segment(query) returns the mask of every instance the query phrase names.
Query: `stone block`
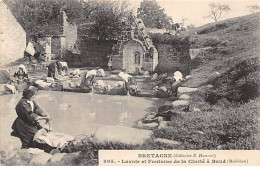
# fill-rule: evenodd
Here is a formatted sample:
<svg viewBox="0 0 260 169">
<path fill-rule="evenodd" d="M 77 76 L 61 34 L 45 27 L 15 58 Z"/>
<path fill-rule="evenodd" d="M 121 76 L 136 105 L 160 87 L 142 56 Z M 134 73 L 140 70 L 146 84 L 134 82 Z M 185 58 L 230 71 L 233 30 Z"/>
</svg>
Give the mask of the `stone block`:
<svg viewBox="0 0 260 169">
<path fill-rule="evenodd" d="M 186 94 L 198 91 L 198 88 L 194 88 L 184 87 L 179 87 L 177 92 L 178 96 L 181 96 L 182 94 Z"/>
<path fill-rule="evenodd" d="M 192 112 L 199 112 L 202 111 L 198 108 L 194 108 L 193 107 Z"/>
<path fill-rule="evenodd" d="M 143 129 L 150 130 L 154 130 L 158 125 L 158 123 L 157 122 L 147 123 L 142 123 L 140 120 L 138 123 L 138 128 Z"/>
<path fill-rule="evenodd" d="M 167 128 L 168 126 L 168 125 L 167 121 L 160 121 L 158 126 L 158 130 L 159 129 Z"/>
<path fill-rule="evenodd" d="M 65 153 L 58 153 L 54 154 L 54 155 L 50 160 L 51 164 L 52 163 L 56 162 L 61 161 L 65 154 L 66 156 L 66 153 Z"/>
<path fill-rule="evenodd" d="M 189 101 L 185 100 L 177 100 L 173 102 L 172 103 L 173 108 L 187 107 L 189 107 Z"/>
<path fill-rule="evenodd" d="M 53 155 L 46 153 L 41 153 L 39 154 L 38 154 L 30 160 L 29 165 L 46 165 L 46 164 L 50 158 L 51 159 L 53 156 Z"/>
<path fill-rule="evenodd" d="M 154 139 L 155 142 L 158 142 L 170 145 L 180 145 L 180 142 L 166 139 L 158 138 Z"/>
<path fill-rule="evenodd" d="M 181 100 L 189 100 L 190 98 L 190 96 L 186 94 L 182 94 L 179 98 Z"/>
<path fill-rule="evenodd" d="M 102 126 L 95 132 L 93 137 L 95 141 L 99 143 L 108 142 L 118 142 L 126 144 L 135 144 L 133 145 L 139 144 L 143 144 L 146 139 L 150 138 L 150 136 L 152 133 L 152 131 L 139 129 L 121 126 L 115 126 L 105 125 L 103 126 Z"/>
</svg>

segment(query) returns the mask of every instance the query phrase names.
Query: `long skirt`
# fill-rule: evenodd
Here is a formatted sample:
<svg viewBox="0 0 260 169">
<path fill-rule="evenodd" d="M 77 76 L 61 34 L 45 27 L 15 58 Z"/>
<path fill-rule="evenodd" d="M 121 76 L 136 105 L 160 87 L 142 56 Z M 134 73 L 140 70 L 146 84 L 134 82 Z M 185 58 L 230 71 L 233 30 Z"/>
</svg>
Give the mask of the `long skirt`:
<svg viewBox="0 0 260 169">
<path fill-rule="evenodd" d="M 38 125 L 37 124 L 33 125 L 25 123 L 22 119 L 16 118 L 16 119 L 13 124 L 12 127 L 13 130 L 18 133 L 18 135 L 22 142 L 22 148 L 26 148 L 33 147 L 33 138 L 35 134 L 41 127 Z"/>
</svg>

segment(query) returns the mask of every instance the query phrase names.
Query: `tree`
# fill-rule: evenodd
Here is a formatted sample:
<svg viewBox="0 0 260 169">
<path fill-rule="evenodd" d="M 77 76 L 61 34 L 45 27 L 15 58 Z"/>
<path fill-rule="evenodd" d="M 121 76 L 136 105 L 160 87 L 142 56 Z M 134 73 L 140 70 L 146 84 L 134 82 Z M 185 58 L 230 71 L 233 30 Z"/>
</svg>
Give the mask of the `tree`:
<svg viewBox="0 0 260 169">
<path fill-rule="evenodd" d="M 96 1 L 96 7 L 95 11 L 91 14 L 91 19 L 94 23 L 91 28 L 91 33 L 95 35 L 99 38 L 103 39 L 116 36 L 120 34 L 120 33 L 123 28 L 121 24 L 121 22 L 122 18 L 126 17 L 130 14 L 130 9 L 128 9 L 129 4 L 125 1 L 119 1 L 104 0 L 100 1 Z"/>
<path fill-rule="evenodd" d="M 249 9 L 248 10 L 252 13 L 257 13 L 258 12 L 260 8 L 259 5 L 250 5 L 246 7 Z"/>
<path fill-rule="evenodd" d="M 171 26 L 172 20 L 172 18 L 166 15 L 164 9 L 159 6 L 156 1 L 157 0 L 143 0 L 140 5 L 140 6 L 137 10 L 137 17 L 142 19 L 145 25 L 145 26 L 153 28 L 165 28 Z"/>
<path fill-rule="evenodd" d="M 212 18 L 215 22 L 219 20 L 219 19 L 223 17 L 223 14 L 227 13 L 232 9 L 228 6 L 230 5 L 215 3 L 211 3 L 209 4 L 210 10 L 210 12 L 208 16 L 205 17 L 208 18 Z"/>
<path fill-rule="evenodd" d="M 34 35 L 44 35 L 48 34 L 57 35 L 62 33 L 62 10 L 66 13 L 70 22 L 75 23 L 80 27 L 81 25 L 88 24 L 88 30 L 81 33 L 95 35 L 98 37 L 107 38 L 112 36 L 116 36 L 121 30 L 120 24 L 121 18 L 126 16 L 129 12 L 128 5 L 126 1 L 118 0 L 116 1 L 106 0 L 43 0 L 5 0 L 19 22 L 25 30 L 29 36 Z"/>
<path fill-rule="evenodd" d="M 56 35 L 61 33 L 62 31 L 62 18 L 61 11 L 66 9 L 68 6 L 73 7 L 71 6 L 75 6 L 79 3 L 78 2 L 77 0 L 47 0 L 49 1 L 43 0 L 5 0 L 20 24 L 21 24 L 29 36 L 28 37 L 32 35 L 42 35 L 51 34 Z M 75 10 L 73 14 L 75 16 L 79 15 L 79 10 Z"/>
</svg>

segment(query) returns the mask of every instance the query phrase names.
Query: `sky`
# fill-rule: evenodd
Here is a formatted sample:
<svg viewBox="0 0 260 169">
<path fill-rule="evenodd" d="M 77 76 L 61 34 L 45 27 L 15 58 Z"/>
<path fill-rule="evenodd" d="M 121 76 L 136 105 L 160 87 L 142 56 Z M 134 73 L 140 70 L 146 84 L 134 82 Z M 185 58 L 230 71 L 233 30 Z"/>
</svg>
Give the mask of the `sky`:
<svg viewBox="0 0 260 169">
<path fill-rule="evenodd" d="M 181 22 L 183 17 L 188 19 L 185 22 L 185 26 L 190 25 L 188 24 L 193 24 L 196 26 L 201 26 L 208 23 L 213 22 L 215 22 L 211 19 L 205 18 L 206 17 L 209 11 L 208 3 L 215 2 L 223 4 L 227 4 L 232 9 L 229 13 L 225 15 L 223 19 L 226 19 L 250 14 L 250 13 L 247 8 L 248 5 L 258 4 L 260 7 L 260 0 L 206 0 L 156 0 L 159 5 L 163 8 L 164 8 L 167 15 L 172 17 L 174 22 Z M 131 7 L 135 9 L 139 7 L 142 0 L 130 0 L 131 6 Z"/>
</svg>

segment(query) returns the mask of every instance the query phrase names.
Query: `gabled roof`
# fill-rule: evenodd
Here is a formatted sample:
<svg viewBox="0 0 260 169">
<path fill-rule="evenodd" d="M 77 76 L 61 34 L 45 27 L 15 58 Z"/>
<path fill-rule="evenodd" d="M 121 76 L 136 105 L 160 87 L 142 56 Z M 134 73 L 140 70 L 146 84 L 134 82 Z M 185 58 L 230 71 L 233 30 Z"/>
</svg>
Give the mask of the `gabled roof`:
<svg viewBox="0 0 260 169">
<path fill-rule="evenodd" d="M 7 8 L 8 12 L 9 10 L 11 14 L 21 28 L 26 34 L 26 31 L 25 30 L 20 23 L 18 21 L 16 17 L 13 13 L 12 11 L 4 0 L 0 0 L 0 8 L 1 10 L 0 9 L 1 12 L 0 13 L 2 18 L 4 14 L 2 9 L 1 8 L 6 8 Z"/>
</svg>

